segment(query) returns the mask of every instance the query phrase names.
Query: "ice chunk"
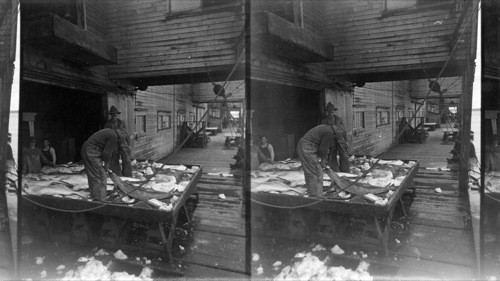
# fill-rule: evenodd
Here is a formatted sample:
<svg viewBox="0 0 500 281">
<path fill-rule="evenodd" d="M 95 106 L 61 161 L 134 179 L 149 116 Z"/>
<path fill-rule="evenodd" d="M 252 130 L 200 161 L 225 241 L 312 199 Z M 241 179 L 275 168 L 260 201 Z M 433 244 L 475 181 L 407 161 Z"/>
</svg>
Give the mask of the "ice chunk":
<svg viewBox="0 0 500 281">
<path fill-rule="evenodd" d="M 115 252 L 114 255 L 115 258 L 120 260 L 124 260 L 128 258 L 121 250 L 119 250 Z"/>
<path fill-rule="evenodd" d="M 343 255 L 345 253 L 344 250 L 343 250 L 337 245 L 335 245 L 335 246 L 331 248 L 331 252 L 334 254 L 339 255 Z"/>
<path fill-rule="evenodd" d="M 326 248 L 319 244 L 315 246 L 312 250 L 313 251 L 317 251 L 326 250 Z"/>
<path fill-rule="evenodd" d="M 257 268 L 257 275 L 259 275 L 263 274 L 264 271 L 262 266 L 258 267 L 260 268 Z"/>
<path fill-rule="evenodd" d="M 253 253 L 252 256 L 252 261 L 256 262 L 260 260 L 260 256 L 256 253 Z"/>
</svg>

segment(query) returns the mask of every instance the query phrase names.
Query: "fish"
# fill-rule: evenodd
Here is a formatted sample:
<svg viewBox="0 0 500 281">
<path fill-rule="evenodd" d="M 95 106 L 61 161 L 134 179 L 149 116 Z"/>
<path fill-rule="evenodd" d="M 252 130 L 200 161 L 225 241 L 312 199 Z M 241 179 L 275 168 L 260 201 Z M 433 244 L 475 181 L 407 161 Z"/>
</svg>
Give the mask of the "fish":
<svg viewBox="0 0 500 281">
<path fill-rule="evenodd" d="M 286 184 L 280 181 L 269 181 L 271 182 L 267 182 L 261 183 L 251 187 L 251 191 L 254 192 L 277 192 L 281 193 L 286 192 L 293 192 L 304 195 L 306 190 L 305 188 L 293 188 Z"/>
<path fill-rule="evenodd" d="M 289 182 L 292 182 L 305 181 L 305 176 L 303 171 L 290 171 L 286 173 L 279 176 L 279 178 L 285 180 Z"/>
<path fill-rule="evenodd" d="M 64 197 L 76 195 L 82 199 L 88 199 L 90 194 L 88 192 L 78 191 L 73 190 L 69 188 L 62 184 L 55 184 L 47 186 L 29 186 L 27 183 L 25 186 L 25 191 L 29 194 L 33 195 L 37 195 L 64 196 Z"/>
</svg>

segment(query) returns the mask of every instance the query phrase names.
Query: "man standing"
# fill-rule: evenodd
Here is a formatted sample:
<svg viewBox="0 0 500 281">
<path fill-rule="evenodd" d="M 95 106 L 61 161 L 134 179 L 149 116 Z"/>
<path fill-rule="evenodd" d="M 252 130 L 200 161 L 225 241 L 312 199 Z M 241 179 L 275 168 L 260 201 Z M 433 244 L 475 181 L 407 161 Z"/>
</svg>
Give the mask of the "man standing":
<svg viewBox="0 0 500 281">
<path fill-rule="evenodd" d="M 107 172 L 110 168 L 110 164 L 113 153 L 118 149 L 127 135 L 123 130 L 105 128 L 93 134 L 82 146 L 81 155 L 85 168 L 91 193 L 94 199 L 102 201 L 106 200 L 106 192 Z"/>
<path fill-rule="evenodd" d="M 310 130 L 298 141 L 297 152 L 303 168 L 305 177 L 306 185 L 308 191 L 311 196 L 319 197 L 323 197 L 323 171 L 326 167 L 326 163 L 330 150 L 334 149 L 336 144 L 334 131 L 332 127 L 328 125 L 318 125 Z"/>
<path fill-rule="evenodd" d="M 326 109 L 327 115 L 321 122 L 320 124 L 332 126 L 335 132 L 337 142 L 334 148 L 330 152 L 329 158 L 328 160 L 332 170 L 338 172 L 338 171 L 343 172 L 349 173 L 350 170 L 347 152 L 348 150 L 347 139 L 347 135 L 342 118 L 334 114 L 337 109 L 331 102 L 328 102 Z M 337 159 L 337 153 L 339 156 L 339 162 Z"/>
<path fill-rule="evenodd" d="M 110 168 L 115 174 L 119 176 L 132 177 L 132 172 L 130 156 L 131 157 L 130 137 L 128 135 L 125 123 L 117 117 L 120 113 L 115 106 L 111 106 L 108 114 L 112 117 L 108 120 L 104 126 L 104 128 L 108 128 L 115 129 L 123 131 L 126 135 L 125 139 L 121 143 L 120 147 L 113 153 L 111 160 Z M 122 162 L 121 167 L 119 161 L 121 157 Z"/>
</svg>

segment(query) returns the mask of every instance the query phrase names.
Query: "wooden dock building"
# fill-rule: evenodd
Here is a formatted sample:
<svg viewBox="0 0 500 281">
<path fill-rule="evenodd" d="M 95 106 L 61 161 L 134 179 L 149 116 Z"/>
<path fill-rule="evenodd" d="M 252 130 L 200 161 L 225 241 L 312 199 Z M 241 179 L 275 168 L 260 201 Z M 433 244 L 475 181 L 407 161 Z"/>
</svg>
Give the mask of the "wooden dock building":
<svg viewBox="0 0 500 281">
<path fill-rule="evenodd" d="M 246 278 L 255 264 L 250 264 L 247 229 L 249 215 L 245 209 L 244 189 L 240 180 L 219 175 L 226 173 L 234 150 L 222 150 L 220 135 L 215 135 L 207 148 L 187 148 L 176 152 L 176 146 L 181 143 L 180 130 L 183 122 L 202 122 L 207 127 L 218 127 L 224 132 L 222 113 L 234 109 L 244 118 L 250 108 L 247 127 L 252 136 L 266 135 L 275 148 L 277 160 L 295 157 L 296 144 L 302 135 L 322 118 L 328 101 L 334 103 L 345 123 L 349 139 L 349 154 L 380 156 L 397 149 L 399 125 L 403 117 L 418 116 L 427 121 L 440 123 L 444 106 L 456 104 L 461 114 L 464 136 L 470 132 L 470 113 L 477 18 L 477 1 L 367 0 L 356 1 L 342 0 L 251 0 L 199 0 L 187 1 L 165 0 L 130 1 L 66 0 L 55 1 L 23 0 L 21 4 L 22 37 L 21 136 L 50 137 L 59 154 L 61 163 L 79 160 L 79 151 L 83 141 L 104 125 L 110 105 L 117 106 L 132 135 L 134 158 L 187 164 L 203 162 L 205 172 L 199 186 L 200 201 L 194 217 L 193 240 L 178 242 L 189 251 L 176 253 L 176 259 L 186 266 L 180 272 L 166 268 L 189 277 Z M 421 249 L 419 256 L 413 248 L 401 249 L 407 263 L 399 273 L 419 272 L 445 265 L 447 270 L 440 273 L 441 278 L 450 269 L 473 277 L 474 268 L 465 264 L 470 262 L 469 228 L 457 222 L 462 215 L 467 216 L 467 199 L 462 197 L 465 167 L 461 167 L 460 181 L 456 174 L 421 171 L 417 177 L 417 207 L 408 232 L 400 232 Z M 437 255 L 418 235 L 420 230 L 429 234 L 451 232 L 467 244 L 461 245 L 438 243 L 440 237 L 432 236 L 435 247 L 457 247 L 466 257 L 456 262 L 449 259 L 458 255 Z M 444 183 L 445 197 L 434 195 L 429 180 Z M 226 94 L 213 105 L 215 84 L 224 85 Z M 450 223 L 441 228 L 433 228 L 441 222 L 433 216 L 441 210 L 447 213 L 440 217 Z M 424 210 L 430 205 L 426 201 L 443 202 L 436 212 Z M 250 56 L 242 57 L 246 46 L 250 48 Z M 442 91 L 437 91 L 432 82 L 437 80 Z M 229 200 L 223 201 L 218 197 L 222 192 Z M 462 148 L 467 159 L 468 145 Z M 245 29 L 247 18 L 251 25 Z M 414 147 L 405 147 L 415 153 Z M 426 262 L 415 263 L 420 258 Z"/>
</svg>

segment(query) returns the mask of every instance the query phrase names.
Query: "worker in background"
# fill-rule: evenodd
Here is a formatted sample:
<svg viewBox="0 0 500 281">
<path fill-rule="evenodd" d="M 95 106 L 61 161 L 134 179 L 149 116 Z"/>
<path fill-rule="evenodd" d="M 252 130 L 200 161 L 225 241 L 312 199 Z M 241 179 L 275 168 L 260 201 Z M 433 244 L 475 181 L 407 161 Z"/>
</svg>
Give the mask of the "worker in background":
<svg viewBox="0 0 500 281">
<path fill-rule="evenodd" d="M 268 140 L 266 136 L 260 136 L 260 145 L 257 146 L 259 164 L 264 163 L 262 162 L 273 163 L 274 161 L 275 155 L 273 147 L 268 141 Z"/>
<path fill-rule="evenodd" d="M 448 163 L 458 163 L 460 159 L 461 151 L 461 139 L 460 132 L 457 136 L 457 141 L 455 142 L 453 150 L 449 152 L 452 154 L 452 158 L 447 158 Z M 475 147 L 471 141 L 469 141 L 469 158 L 477 158 L 475 150 Z"/>
<path fill-rule="evenodd" d="M 8 168 L 7 171 L 11 171 L 10 170 L 11 167 L 15 167 L 15 159 L 14 159 L 12 147 L 11 148 L 12 137 L 11 133 L 8 133 L 8 135 L 7 142 L 8 140 L 7 147 L 7 151 L 6 164 Z"/>
<path fill-rule="evenodd" d="M 484 142 L 488 142 L 487 143 L 484 150 L 486 158 L 485 165 L 485 171 L 486 173 L 494 171 L 500 171 L 500 148 L 498 145 L 498 141 L 495 135 L 493 140 L 494 141 L 492 141 L 488 139 Z"/>
<path fill-rule="evenodd" d="M 44 139 L 42 143 L 42 148 L 41 150 L 44 156 L 50 164 L 51 166 L 55 166 L 57 160 L 55 150 L 54 148 L 50 146 L 50 143 L 48 139 Z"/>
<path fill-rule="evenodd" d="M 337 109 L 331 102 L 328 102 L 326 109 L 327 114 L 320 123 L 321 124 L 332 126 L 335 132 L 336 138 L 336 143 L 335 147 L 331 150 L 328 158 L 329 164 L 332 170 L 336 172 L 345 172 L 349 174 L 350 170 L 347 152 L 348 150 L 347 135 L 342 118 L 334 114 Z M 337 154 L 340 157 L 337 161 Z"/>
<path fill-rule="evenodd" d="M 126 137 L 119 147 L 113 154 L 110 167 L 113 172 L 119 176 L 132 177 L 131 158 L 130 160 L 131 154 L 130 138 L 127 131 L 125 123 L 121 119 L 117 118 L 120 113 L 115 106 L 111 106 L 109 111 L 110 119 L 105 123 L 104 128 L 118 129 L 125 133 Z M 120 158 L 122 162 L 120 167 Z"/>
<path fill-rule="evenodd" d="M 7 182 L 7 189 L 12 191 L 16 190 L 16 184 L 18 180 L 17 176 L 17 172 L 16 163 L 14 158 L 13 151 L 11 145 L 12 137 L 11 133 L 8 133 L 7 144 L 7 151 L 5 167 L 5 175 Z"/>
<path fill-rule="evenodd" d="M 298 142 L 297 151 L 305 176 L 306 186 L 311 196 L 319 197 L 323 197 L 323 171 L 326 167 L 329 151 L 335 149 L 336 143 L 336 138 L 335 133 L 331 126 L 327 125 L 318 125 L 307 132 Z"/>
<path fill-rule="evenodd" d="M 113 153 L 121 147 L 121 142 L 126 141 L 127 134 L 124 130 L 105 128 L 93 134 L 82 146 L 81 154 L 88 180 L 89 187 L 92 195 L 95 200 L 105 201 L 106 197 L 106 193 L 107 171 L 109 171 Z"/>
<path fill-rule="evenodd" d="M 42 164 L 46 165 L 55 166 L 49 161 L 45 157 L 39 148 L 36 147 L 36 139 L 31 137 L 30 142 L 28 147 L 23 148 L 23 163 L 22 172 L 23 174 L 28 173 L 41 173 Z"/>
</svg>

